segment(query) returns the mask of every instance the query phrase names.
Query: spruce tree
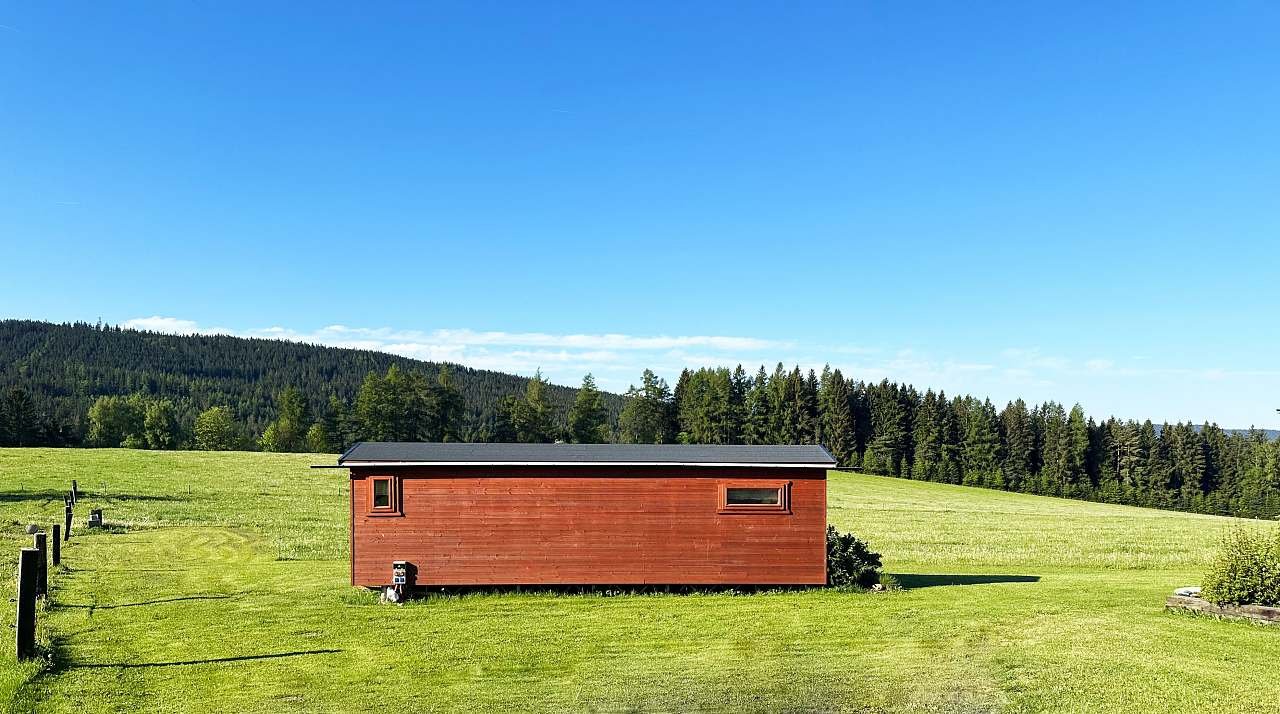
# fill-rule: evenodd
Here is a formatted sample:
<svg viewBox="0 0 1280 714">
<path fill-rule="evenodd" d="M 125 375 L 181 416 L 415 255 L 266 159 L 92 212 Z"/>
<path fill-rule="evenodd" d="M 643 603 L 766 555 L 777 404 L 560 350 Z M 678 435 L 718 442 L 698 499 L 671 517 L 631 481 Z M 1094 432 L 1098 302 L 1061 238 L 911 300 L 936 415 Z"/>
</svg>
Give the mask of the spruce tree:
<svg viewBox="0 0 1280 714">
<path fill-rule="evenodd" d="M 1082 407 L 1077 403 L 1070 411 L 1066 424 L 1066 432 L 1063 437 L 1062 472 L 1062 494 L 1073 497 L 1088 494 L 1089 488 L 1087 466 L 1090 441 L 1089 434 Z"/>
<path fill-rule="evenodd" d="M 913 433 L 913 458 L 911 470 L 911 479 L 931 481 L 937 480 L 942 454 L 942 418 L 937 396 L 932 389 L 927 389 L 925 393 L 919 409 L 916 413 L 915 426 Z"/>
<path fill-rule="evenodd" d="M 620 438 L 625 443 L 652 444 L 673 442 L 676 433 L 674 411 L 671 392 L 666 382 L 647 368 L 642 375 L 642 385 L 638 388 L 633 385 L 629 390 L 619 421 Z"/>
<path fill-rule="evenodd" d="M 774 443 L 771 427 L 773 411 L 768 375 L 762 365 L 758 370 L 748 389 L 744 407 L 743 442 L 747 444 L 758 445 Z"/>
<path fill-rule="evenodd" d="M 996 415 L 994 407 L 989 400 L 979 404 L 976 399 L 968 398 L 962 402 L 963 436 L 962 458 L 963 484 L 975 486 L 1003 487 L 1003 482 L 999 462 L 999 434 L 996 424 Z"/>
<path fill-rule="evenodd" d="M 828 450 L 841 466 L 853 465 L 855 446 L 854 424 L 850 406 L 851 398 L 848 384 L 839 369 L 832 370 L 824 368 L 819 388 L 820 432 L 821 444 Z"/>
<path fill-rule="evenodd" d="M 438 372 L 430 393 L 431 408 L 429 416 L 431 421 L 427 438 L 432 441 L 455 442 L 461 439 L 465 403 L 452 370 L 445 364 Z"/>
<path fill-rule="evenodd" d="M 546 398 L 547 382 L 538 370 L 527 382 L 524 397 L 515 402 L 511 418 L 517 441 L 523 443 L 549 443 L 555 440 L 554 417 L 552 407 Z"/>
<path fill-rule="evenodd" d="M 568 415 L 568 435 L 573 443 L 606 443 L 609 439 L 609 430 L 607 420 L 607 414 L 601 394 L 597 388 L 593 376 L 589 373 L 584 377 L 572 407 Z"/>
<path fill-rule="evenodd" d="M 747 397 L 752 385 L 751 380 L 740 363 L 734 370 L 730 378 L 729 412 L 727 416 L 727 443 L 734 444 L 745 444 L 746 423 L 748 414 L 747 407 Z"/>
<path fill-rule="evenodd" d="M 1025 403 L 1021 398 L 1007 404 L 1001 415 L 1001 429 L 1003 441 L 1003 456 L 1002 469 L 1007 489 L 1017 491 L 1026 491 L 1030 480 L 1034 446 L 1030 414 Z"/>
</svg>

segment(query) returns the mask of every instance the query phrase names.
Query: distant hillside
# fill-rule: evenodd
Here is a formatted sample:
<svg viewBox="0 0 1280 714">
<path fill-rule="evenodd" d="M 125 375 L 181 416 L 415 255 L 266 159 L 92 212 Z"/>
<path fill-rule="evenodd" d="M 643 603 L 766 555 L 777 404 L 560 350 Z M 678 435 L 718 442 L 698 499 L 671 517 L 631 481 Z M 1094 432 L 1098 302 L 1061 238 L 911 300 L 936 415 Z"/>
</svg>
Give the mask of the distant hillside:
<svg viewBox="0 0 1280 714">
<path fill-rule="evenodd" d="M 1256 430 L 1243 428 L 1230 428 L 1222 430 L 1229 434 L 1236 435 L 1247 436 Z M 1268 440 L 1274 440 L 1280 437 L 1280 430 L 1263 429 L 1259 429 L 1255 431 L 1261 432 Z M 1203 432 L 1208 425 L 1204 424 L 1199 424 L 1192 427 L 1198 432 Z M 1156 435 L 1161 433 L 1163 425 L 1158 424 L 1154 425 Z"/>
<path fill-rule="evenodd" d="M 299 388 L 314 408 L 320 408 L 332 394 L 350 401 L 369 372 L 384 372 L 391 364 L 435 376 L 442 365 L 379 352 L 322 346 L 277 340 L 251 339 L 221 335 L 172 335 L 81 323 L 65 324 L 20 320 L 4 320 L 0 322 L 0 389 L 5 393 L 16 386 L 31 395 L 37 414 L 64 431 L 65 443 L 79 443 L 86 431 L 86 411 L 97 396 L 141 393 L 173 399 L 182 420 L 189 423 L 199 411 L 211 406 L 226 405 L 256 434 L 277 414 L 272 397 L 290 385 Z M 526 377 L 450 364 L 465 402 L 467 421 L 478 422 L 491 418 L 503 396 L 524 392 Z M 554 385 L 547 391 L 562 422 L 577 389 Z M 622 404 L 621 395 L 604 394 L 607 409 L 615 420 Z"/>
</svg>

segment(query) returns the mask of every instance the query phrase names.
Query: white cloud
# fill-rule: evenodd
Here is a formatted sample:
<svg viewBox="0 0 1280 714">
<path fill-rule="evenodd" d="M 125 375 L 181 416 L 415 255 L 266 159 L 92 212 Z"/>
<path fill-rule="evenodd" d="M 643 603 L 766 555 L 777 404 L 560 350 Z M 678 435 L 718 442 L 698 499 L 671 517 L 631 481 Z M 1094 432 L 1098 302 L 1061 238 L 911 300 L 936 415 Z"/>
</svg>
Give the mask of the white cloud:
<svg viewBox="0 0 1280 714">
<path fill-rule="evenodd" d="M 406 330 L 383 327 L 354 327 L 335 323 L 310 332 L 277 325 L 239 330 L 201 327 L 196 321 L 172 317 L 156 316 L 126 320 L 124 327 L 178 334 L 219 334 L 295 341 L 332 346 L 381 351 L 422 360 L 452 362 L 476 368 L 504 371 L 528 375 L 540 369 L 551 381 L 575 385 L 587 371 L 596 375 L 601 387 L 621 392 L 638 379 L 644 367 L 675 374 L 685 365 L 738 364 L 728 358 L 732 354 L 741 361 L 763 360 L 761 354 L 786 349 L 790 343 L 751 337 L 715 335 L 673 335 L 641 336 L 618 333 L 603 334 L 482 331 L 468 329 Z M 683 353 L 688 348 L 699 350 L 696 359 Z"/>
<path fill-rule="evenodd" d="M 471 329 L 409 330 L 334 324 L 308 331 L 278 325 L 247 329 L 205 327 L 192 320 L 158 315 L 127 320 L 123 327 L 179 334 L 220 334 L 297 341 L 331 346 L 381 351 L 421 360 L 450 363 L 529 376 L 539 369 L 553 383 L 575 385 L 590 371 L 603 389 L 623 393 L 648 367 L 672 383 L 684 368 L 742 365 L 752 375 L 761 364 L 771 373 L 777 363 L 820 371 L 826 363 L 841 370 L 846 377 L 872 382 L 886 379 L 944 391 L 950 396 L 966 393 L 998 403 L 1021 397 L 1030 403 L 1054 400 L 1069 404 L 1080 401 L 1092 415 L 1175 420 L 1210 416 L 1232 424 L 1268 423 L 1272 410 L 1259 407 L 1229 411 L 1222 395 L 1255 393 L 1268 384 L 1280 388 L 1280 371 L 1267 368 L 1230 369 L 1160 363 L 1143 358 L 1071 357 L 1049 354 L 1036 347 L 1013 347 L 990 354 L 937 356 L 921 350 L 866 345 L 814 344 L 746 336 L 704 335 L 650 335 L 483 331 Z"/>
<path fill-rule="evenodd" d="M 189 320 L 159 316 L 136 318 L 124 321 L 123 327 L 131 329 L 177 334 L 199 334 L 203 333 L 196 322 Z"/>
</svg>

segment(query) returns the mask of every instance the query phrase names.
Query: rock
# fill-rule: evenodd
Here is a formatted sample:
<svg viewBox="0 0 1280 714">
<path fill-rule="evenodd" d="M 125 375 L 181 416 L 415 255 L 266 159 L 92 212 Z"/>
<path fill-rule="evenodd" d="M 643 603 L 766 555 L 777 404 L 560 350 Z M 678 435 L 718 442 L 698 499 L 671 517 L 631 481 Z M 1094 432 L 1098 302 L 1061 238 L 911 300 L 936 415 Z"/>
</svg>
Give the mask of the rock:
<svg viewBox="0 0 1280 714">
<path fill-rule="evenodd" d="M 1192 586 L 1179 588 L 1174 591 L 1174 595 L 1185 597 L 1199 597 L 1201 591 L 1201 587 Z"/>
<path fill-rule="evenodd" d="M 29 535 L 33 535 L 40 532 L 40 526 L 33 524 L 31 524 L 26 527 L 26 533 Z"/>
</svg>

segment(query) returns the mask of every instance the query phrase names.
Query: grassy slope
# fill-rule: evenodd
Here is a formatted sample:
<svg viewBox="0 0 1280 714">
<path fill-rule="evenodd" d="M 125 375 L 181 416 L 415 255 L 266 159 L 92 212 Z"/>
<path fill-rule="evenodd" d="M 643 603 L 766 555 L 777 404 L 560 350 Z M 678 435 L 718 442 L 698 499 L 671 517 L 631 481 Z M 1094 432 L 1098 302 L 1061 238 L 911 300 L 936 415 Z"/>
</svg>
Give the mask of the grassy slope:
<svg viewBox="0 0 1280 714">
<path fill-rule="evenodd" d="M 112 451 L 0 450 L 0 554 L 11 566 L 21 524 L 37 517 L 51 523 L 61 507 L 59 492 L 75 477 L 87 493 L 80 512 L 100 504 L 110 520 L 130 524 L 126 532 L 78 536 L 67 552 L 68 571 L 55 574 L 55 605 L 42 622 L 56 652 L 53 670 L 29 681 L 34 669 L 14 663 L 8 647 L 0 658 L 0 699 L 18 710 L 70 711 L 91 703 L 110 710 L 346 711 L 398 702 L 410 710 L 578 709 L 615 710 L 988 710 L 1166 711 L 1203 709 L 1273 711 L 1280 703 L 1280 683 L 1272 674 L 1280 652 L 1280 630 L 1163 613 L 1161 603 L 1172 587 L 1197 582 L 1205 555 L 1230 519 L 1084 503 L 858 475 L 831 475 L 830 521 L 869 538 L 910 589 L 882 595 L 819 591 L 741 596 L 558 596 L 530 594 L 467 596 L 390 607 L 346 586 L 344 474 L 305 468 L 324 457 Z M 0 620 L 12 625 L 11 607 Z"/>
</svg>

